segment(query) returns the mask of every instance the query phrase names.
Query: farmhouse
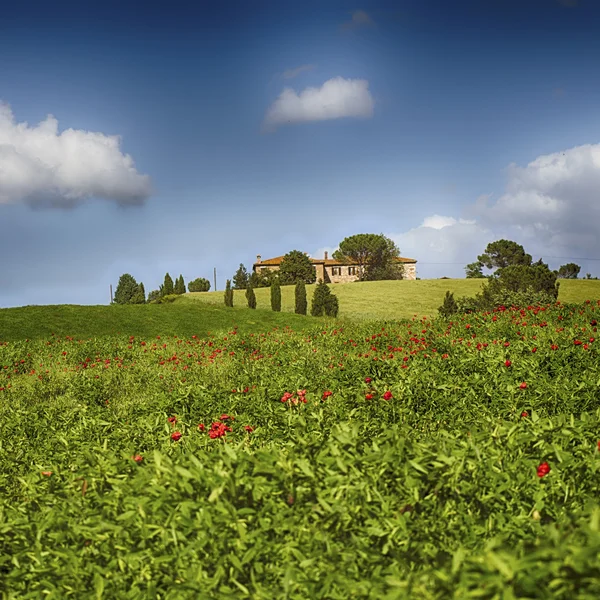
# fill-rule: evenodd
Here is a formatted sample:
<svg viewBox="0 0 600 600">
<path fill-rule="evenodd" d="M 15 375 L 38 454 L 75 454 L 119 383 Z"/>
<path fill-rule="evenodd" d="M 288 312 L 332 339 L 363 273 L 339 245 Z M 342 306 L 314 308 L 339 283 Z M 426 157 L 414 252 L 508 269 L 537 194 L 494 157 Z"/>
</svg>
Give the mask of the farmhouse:
<svg viewBox="0 0 600 600">
<path fill-rule="evenodd" d="M 321 279 L 326 283 L 354 282 L 358 280 L 359 274 L 357 264 L 351 261 L 343 262 L 328 258 L 328 253 L 325 251 L 323 259 L 310 258 L 311 263 L 315 266 L 316 271 L 317 281 Z M 278 270 L 284 257 L 281 256 L 265 260 L 261 260 L 261 255 L 257 255 L 257 261 L 253 265 L 253 272 L 259 272 L 263 270 Z M 399 257 L 395 261 L 404 265 L 404 279 L 412 280 L 416 280 L 416 260 L 411 258 Z"/>
</svg>

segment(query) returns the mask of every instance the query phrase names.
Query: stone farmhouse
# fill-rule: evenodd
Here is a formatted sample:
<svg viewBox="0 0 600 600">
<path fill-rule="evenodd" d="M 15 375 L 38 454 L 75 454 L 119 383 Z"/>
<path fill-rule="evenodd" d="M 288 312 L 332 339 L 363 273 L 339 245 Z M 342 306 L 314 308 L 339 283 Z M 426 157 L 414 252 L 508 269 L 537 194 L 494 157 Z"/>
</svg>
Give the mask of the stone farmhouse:
<svg viewBox="0 0 600 600">
<path fill-rule="evenodd" d="M 322 259 L 311 258 L 310 261 L 315 266 L 317 281 L 321 279 L 326 283 L 341 283 L 357 281 L 359 276 L 357 264 L 352 262 L 340 262 L 336 260 L 328 258 L 328 254 L 326 251 Z M 281 256 L 265 260 L 261 260 L 261 255 L 257 255 L 256 263 L 253 264 L 253 272 L 259 272 L 263 270 L 278 270 L 284 257 Z M 412 280 L 416 280 L 416 260 L 411 258 L 399 257 L 395 261 L 404 265 L 404 279 Z"/>
</svg>

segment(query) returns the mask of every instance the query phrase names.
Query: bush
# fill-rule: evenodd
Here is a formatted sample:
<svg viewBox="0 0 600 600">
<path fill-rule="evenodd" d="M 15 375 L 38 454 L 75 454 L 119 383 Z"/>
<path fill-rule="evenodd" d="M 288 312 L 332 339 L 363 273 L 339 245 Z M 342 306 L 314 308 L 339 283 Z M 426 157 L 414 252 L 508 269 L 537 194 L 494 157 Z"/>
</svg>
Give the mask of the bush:
<svg viewBox="0 0 600 600">
<path fill-rule="evenodd" d="M 453 293 L 448 290 L 446 293 L 443 303 L 438 309 L 439 313 L 442 317 L 447 317 L 454 314 L 458 311 L 458 306 Z"/>
<path fill-rule="evenodd" d="M 307 304 L 306 289 L 304 281 L 300 279 L 297 282 L 295 288 L 295 314 L 307 315 Z"/>
<path fill-rule="evenodd" d="M 196 278 L 188 283 L 188 292 L 206 292 L 210 290 L 211 285 L 208 279 L 202 278 Z"/>
<path fill-rule="evenodd" d="M 271 307 L 273 311 L 280 312 L 281 310 L 281 289 L 279 279 L 275 278 L 272 284 L 270 289 Z"/>
<path fill-rule="evenodd" d="M 248 308 L 252 309 L 256 309 L 256 298 L 254 290 L 252 286 L 248 285 L 245 295 L 246 295 Z"/>
<path fill-rule="evenodd" d="M 152 290 L 148 295 L 147 299 L 147 303 L 159 303 L 159 301 L 161 297 L 160 291 L 158 290 Z"/>
<path fill-rule="evenodd" d="M 173 303 L 174 301 L 178 299 L 179 295 L 177 294 L 169 294 L 161 297 L 157 302 L 157 303 L 162 304 Z"/>
<path fill-rule="evenodd" d="M 325 315 L 334 317 L 338 315 L 339 306 L 337 297 L 332 293 L 328 285 L 321 280 L 319 280 L 314 292 L 311 305 L 311 316 L 323 316 Z"/>
</svg>

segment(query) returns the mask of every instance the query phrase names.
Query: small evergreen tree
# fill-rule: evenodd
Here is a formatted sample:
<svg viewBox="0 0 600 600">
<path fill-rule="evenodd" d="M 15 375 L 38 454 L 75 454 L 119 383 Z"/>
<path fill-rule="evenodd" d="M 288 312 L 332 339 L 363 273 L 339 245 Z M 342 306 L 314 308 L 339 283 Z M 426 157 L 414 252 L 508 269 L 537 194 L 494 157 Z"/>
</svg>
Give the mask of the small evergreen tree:
<svg viewBox="0 0 600 600">
<path fill-rule="evenodd" d="M 438 310 L 441 316 L 446 317 L 456 313 L 458 310 L 458 306 L 453 294 L 449 291 L 447 291 L 442 305 Z"/>
<path fill-rule="evenodd" d="M 295 314 L 307 315 L 307 304 L 306 289 L 305 285 L 304 280 L 300 279 L 296 282 L 295 291 Z"/>
<path fill-rule="evenodd" d="M 161 295 L 164 296 L 169 295 L 174 293 L 174 285 L 173 281 L 168 272 L 167 272 L 165 276 L 163 285 L 161 291 Z"/>
<path fill-rule="evenodd" d="M 184 294 L 186 293 L 186 289 L 183 277 L 180 273 L 180 275 L 176 280 L 174 287 L 174 292 L 172 293 L 179 294 Z"/>
<path fill-rule="evenodd" d="M 325 306 L 325 315 L 332 317 L 337 317 L 339 310 L 339 304 L 338 299 L 336 295 L 330 292 L 327 298 Z"/>
<path fill-rule="evenodd" d="M 145 295 L 145 291 L 144 286 L 142 282 L 141 281 L 137 288 L 136 292 L 130 301 L 131 304 L 145 304 L 146 300 Z"/>
<path fill-rule="evenodd" d="M 238 289 L 239 290 L 248 288 L 249 276 L 245 267 L 241 262 L 238 269 L 233 277 L 233 285 L 234 289 Z"/>
<path fill-rule="evenodd" d="M 316 286 L 312 299 L 311 306 L 311 315 L 316 317 L 319 316 L 323 316 L 325 313 L 325 309 L 328 297 L 329 297 L 330 293 L 329 287 L 320 279 Z"/>
<path fill-rule="evenodd" d="M 270 290 L 271 302 L 271 307 L 273 311 L 277 312 L 281 312 L 281 289 L 278 277 L 275 277 L 271 286 Z"/>
<path fill-rule="evenodd" d="M 225 306 L 229 307 L 233 307 L 233 291 L 231 288 L 231 280 L 227 280 L 226 282 L 226 286 L 224 294 L 224 298 Z"/>
<path fill-rule="evenodd" d="M 253 309 L 257 308 L 256 307 L 256 298 L 255 293 L 253 287 L 249 285 L 246 290 L 246 294 L 248 308 Z"/>
<path fill-rule="evenodd" d="M 154 303 L 161 298 L 161 294 L 160 290 L 153 290 L 148 294 L 147 303 Z"/>
<path fill-rule="evenodd" d="M 114 303 L 119 304 L 129 304 L 138 291 L 138 285 L 134 277 L 127 273 L 122 275 L 121 274 L 114 296 Z"/>
</svg>

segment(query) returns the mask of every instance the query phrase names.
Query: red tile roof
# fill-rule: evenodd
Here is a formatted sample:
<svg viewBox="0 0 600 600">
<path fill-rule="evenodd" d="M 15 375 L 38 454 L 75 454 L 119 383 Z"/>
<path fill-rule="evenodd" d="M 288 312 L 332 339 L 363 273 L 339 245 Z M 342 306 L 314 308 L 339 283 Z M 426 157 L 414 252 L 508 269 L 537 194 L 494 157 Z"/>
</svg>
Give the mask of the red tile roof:
<svg viewBox="0 0 600 600">
<path fill-rule="evenodd" d="M 320 259 L 310 258 L 311 264 L 323 264 L 326 266 L 342 266 L 356 264 L 358 264 L 353 261 L 341 262 L 334 259 Z M 285 256 L 281 256 L 264 260 L 259 263 L 254 263 L 253 266 L 279 266 Z M 414 258 L 398 257 L 395 261 L 405 264 L 411 264 L 417 262 Z"/>
</svg>

